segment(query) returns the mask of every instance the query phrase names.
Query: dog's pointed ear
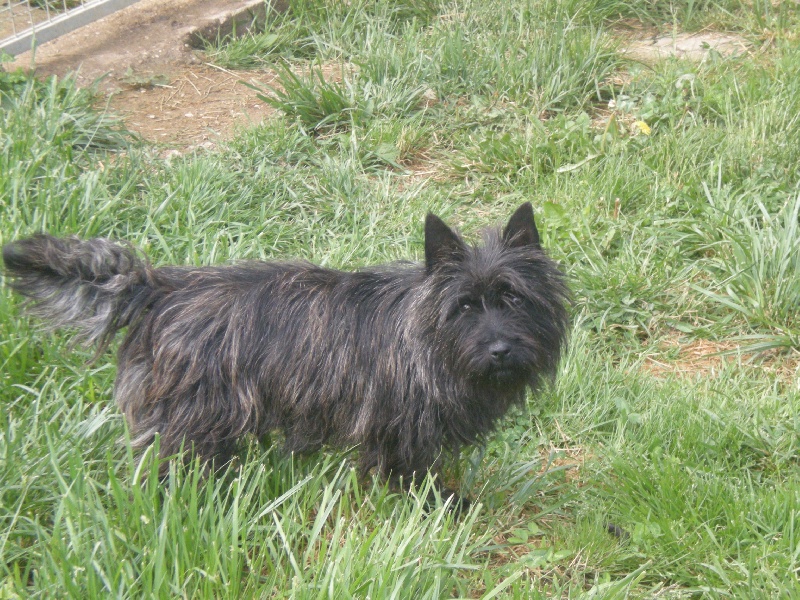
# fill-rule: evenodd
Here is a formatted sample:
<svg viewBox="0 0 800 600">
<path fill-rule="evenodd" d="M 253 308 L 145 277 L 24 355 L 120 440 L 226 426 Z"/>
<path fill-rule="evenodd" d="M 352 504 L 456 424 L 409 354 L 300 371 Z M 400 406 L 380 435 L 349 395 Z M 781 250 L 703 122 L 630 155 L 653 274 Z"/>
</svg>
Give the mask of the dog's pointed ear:
<svg viewBox="0 0 800 600">
<path fill-rule="evenodd" d="M 465 250 L 464 244 L 455 232 L 451 229 L 438 217 L 430 213 L 426 216 L 425 227 L 425 250 L 426 266 L 429 272 L 438 264 L 443 261 L 459 260 L 463 257 Z"/>
<path fill-rule="evenodd" d="M 530 245 L 540 247 L 540 240 L 538 231 L 535 222 L 532 206 L 528 201 L 519 207 L 511 217 L 503 233 L 503 239 L 508 246 L 512 248 Z"/>
</svg>

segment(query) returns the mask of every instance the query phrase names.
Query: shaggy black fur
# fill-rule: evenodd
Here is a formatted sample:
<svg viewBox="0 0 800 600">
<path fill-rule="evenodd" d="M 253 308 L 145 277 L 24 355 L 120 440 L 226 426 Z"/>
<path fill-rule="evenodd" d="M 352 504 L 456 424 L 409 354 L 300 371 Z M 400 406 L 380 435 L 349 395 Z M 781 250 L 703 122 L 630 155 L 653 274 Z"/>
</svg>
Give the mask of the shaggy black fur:
<svg viewBox="0 0 800 600">
<path fill-rule="evenodd" d="M 358 446 L 362 470 L 375 469 L 393 481 L 438 469 L 442 452 L 481 440 L 512 405 L 522 403 L 527 388 L 537 390 L 543 378 L 553 375 L 566 340 L 568 291 L 562 273 L 541 248 L 531 206 L 523 203 L 502 231 L 486 231 L 481 247 L 469 246 L 435 215 L 428 215 L 425 226 L 425 264 L 396 263 L 347 273 L 300 262 L 248 263 L 222 267 L 153 267 L 135 249 L 102 239 L 82 240 L 41 235 L 7 244 L 2 251 L 10 287 L 32 300 L 32 310 L 56 326 L 74 326 L 83 340 L 104 349 L 119 329 L 129 328 L 119 350 L 115 397 L 128 422 L 136 448 L 147 447 L 159 433 L 161 455 L 174 455 L 184 443 L 202 458 L 225 464 L 243 435 L 281 430 L 289 450 L 307 452 L 325 445 Z"/>
</svg>

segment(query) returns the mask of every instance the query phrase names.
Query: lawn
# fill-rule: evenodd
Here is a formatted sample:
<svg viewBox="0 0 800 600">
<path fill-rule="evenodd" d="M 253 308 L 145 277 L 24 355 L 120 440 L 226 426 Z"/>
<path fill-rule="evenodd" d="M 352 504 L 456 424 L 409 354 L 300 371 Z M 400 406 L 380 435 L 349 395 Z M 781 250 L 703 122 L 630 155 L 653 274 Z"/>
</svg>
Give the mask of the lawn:
<svg viewBox="0 0 800 600">
<path fill-rule="evenodd" d="M 226 69 L 273 69 L 276 83 L 257 87 L 275 115 L 214 150 L 169 155 L 130 134 L 97 96 L 67 80 L 36 81 L 18 73 L 0 73 L 0 244 L 38 231 L 124 239 L 144 249 L 155 264 L 214 265 L 244 259 L 298 258 L 346 269 L 423 255 L 423 219 L 431 210 L 475 240 L 480 228 L 503 222 L 522 201 L 533 202 L 544 246 L 567 272 L 574 296 L 570 345 L 555 382 L 508 417 L 483 448 L 469 448 L 446 470 L 446 478 L 475 501 L 460 519 L 443 506 L 426 506 L 428 480 L 412 494 L 397 494 L 378 479 L 358 479 L 350 451 L 291 457 L 266 440 L 247 440 L 234 467 L 205 479 L 197 466 L 175 467 L 164 485 L 151 475 L 154 452 L 132 454 L 124 421 L 113 404 L 114 355 L 71 346 L 68 332 L 46 333 L 4 285 L 0 297 L 0 598 L 790 598 L 800 593 L 800 4 L 757 1 L 477 0 L 290 0 L 288 13 L 272 13 L 262 32 L 208 44 L 207 59 Z M 624 50 L 632 38 L 695 31 L 736 33 L 743 40 L 738 53 L 707 52 L 704 59 L 633 60 Z"/>
</svg>

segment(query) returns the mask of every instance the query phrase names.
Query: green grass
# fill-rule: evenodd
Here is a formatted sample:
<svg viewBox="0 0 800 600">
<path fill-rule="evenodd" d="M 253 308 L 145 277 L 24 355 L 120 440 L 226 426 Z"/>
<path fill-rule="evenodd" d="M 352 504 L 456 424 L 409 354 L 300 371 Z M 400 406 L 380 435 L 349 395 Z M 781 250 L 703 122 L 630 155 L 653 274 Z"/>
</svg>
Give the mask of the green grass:
<svg viewBox="0 0 800 600">
<path fill-rule="evenodd" d="M 70 80 L 35 82 L 17 73 L 0 73 L 0 244 L 37 231 L 125 239 L 143 248 L 156 264 L 219 264 L 230 260 L 298 257 L 342 269 L 421 256 L 423 215 L 432 210 L 473 237 L 481 226 L 502 222 L 524 199 L 534 203 L 544 244 L 568 272 L 575 297 L 571 343 L 555 384 L 508 418 L 484 448 L 468 449 L 445 476 L 475 499 L 474 508 L 459 520 L 442 507 L 425 511 L 426 486 L 410 495 L 393 493 L 379 480 L 358 481 L 346 451 L 296 458 L 269 444 L 244 443 L 237 468 L 203 482 L 197 467 L 174 468 L 165 487 L 141 476 L 121 417 L 111 399 L 115 371 L 112 353 L 87 366 L 92 351 L 70 347 L 68 333 L 44 334 L 4 286 L 0 297 L 0 598 L 368 598 L 788 598 L 800 596 L 800 386 L 800 243 L 798 237 L 800 202 L 800 15 L 793 3 L 700 1 L 514 0 L 506 3 L 293 0 L 287 14 L 272 13 L 262 32 L 208 46 L 209 58 L 228 68 L 274 68 L 280 76 L 260 93 L 278 112 L 264 125 L 241 131 L 224 149 L 163 159 L 103 111 L 102 101 Z M 739 31 L 752 45 L 752 55 L 727 58 L 713 53 L 701 64 L 669 59 L 648 66 L 624 61 L 620 18 L 669 31 Z M 608 534 L 608 522 L 628 532 L 620 539 Z"/>
</svg>

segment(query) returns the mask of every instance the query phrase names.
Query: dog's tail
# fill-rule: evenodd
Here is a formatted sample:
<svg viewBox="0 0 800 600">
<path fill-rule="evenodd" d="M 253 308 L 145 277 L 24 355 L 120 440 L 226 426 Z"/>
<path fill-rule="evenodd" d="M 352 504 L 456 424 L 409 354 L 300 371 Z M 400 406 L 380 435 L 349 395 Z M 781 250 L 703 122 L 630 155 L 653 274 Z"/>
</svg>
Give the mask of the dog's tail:
<svg viewBox="0 0 800 600">
<path fill-rule="evenodd" d="M 98 344 L 98 354 L 109 344 L 117 331 L 135 321 L 153 302 L 157 293 L 152 281 L 153 270 L 145 259 L 132 248 L 115 244 L 105 239 L 80 240 L 76 238 L 59 239 L 48 235 L 37 235 L 30 238 L 9 243 L 3 249 L 6 279 L 12 289 L 31 300 L 31 311 L 45 319 L 53 328 L 74 326 L 80 339 L 88 344 Z"/>
</svg>

